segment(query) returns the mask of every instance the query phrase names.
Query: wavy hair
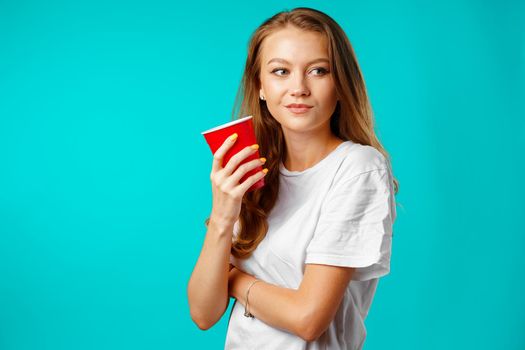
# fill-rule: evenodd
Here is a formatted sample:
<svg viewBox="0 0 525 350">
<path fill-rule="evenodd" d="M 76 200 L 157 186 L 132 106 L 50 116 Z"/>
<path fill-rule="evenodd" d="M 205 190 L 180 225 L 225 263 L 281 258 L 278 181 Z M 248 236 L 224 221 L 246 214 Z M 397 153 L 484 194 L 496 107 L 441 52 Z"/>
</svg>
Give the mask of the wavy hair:
<svg viewBox="0 0 525 350">
<path fill-rule="evenodd" d="M 268 172 L 264 178 L 265 184 L 262 188 L 246 193 L 242 201 L 237 237 L 232 243 L 231 254 L 237 258 L 248 258 L 265 237 L 268 230 L 267 216 L 275 205 L 279 190 L 279 164 L 286 156 L 285 138 L 280 125 L 269 112 L 265 101 L 259 99 L 261 63 L 261 46 L 265 38 L 272 33 L 290 26 L 309 31 L 320 33 L 327 38 L 330 66 L 339 100 L 330 120 L 330 127 L 333 134 L 343 140 L 371 146 L 383 154 L 390 164 L 390 158 L 375 134 L 373 115 L 366 89 L 364 79 L 351 44 L 343 29 L 328 15 L 312 8 L 300 7 L 287 11 L 279 12 L 262 23 L 255 31 L 249 40 L 248 51 L 243 77 L 237 93 L 232 113 L 232 121 L 251 114 L 260 153 L 266 155 Z M 394 188 L 396 195 L 399 189 L 398 181 L 394 178 Z"/>
</svg>

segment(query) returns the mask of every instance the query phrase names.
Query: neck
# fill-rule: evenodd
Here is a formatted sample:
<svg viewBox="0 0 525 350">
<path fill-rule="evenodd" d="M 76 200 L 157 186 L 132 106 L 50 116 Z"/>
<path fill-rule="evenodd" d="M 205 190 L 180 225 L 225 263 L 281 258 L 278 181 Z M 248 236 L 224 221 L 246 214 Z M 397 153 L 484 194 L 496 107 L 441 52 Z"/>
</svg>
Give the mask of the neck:
<svg viewBox="0 0 525 350">
<path fill-rule="evenodd" d="M 290 171 L 302 171 L 313 166 L 323 159 L 344 141 L 340 139 L 331 133 L 323 137 L 311 138 L 301 138 L 285 137 L 286 145 L 286 157 L 283 161 L 284 167 Z"/>
</svg>

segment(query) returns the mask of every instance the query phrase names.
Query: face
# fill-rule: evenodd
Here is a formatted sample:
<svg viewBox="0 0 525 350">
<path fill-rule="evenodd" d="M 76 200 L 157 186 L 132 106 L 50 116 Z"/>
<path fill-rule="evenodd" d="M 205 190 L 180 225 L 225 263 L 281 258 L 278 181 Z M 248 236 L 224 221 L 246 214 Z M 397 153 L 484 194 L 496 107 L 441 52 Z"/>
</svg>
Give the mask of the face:
<svg viewBox="0 0 525 350">
<path fill-rule="evenodd" d="M 292 133 L 312 133 L 329 130 L 329 122 L 337 103 L 337 99 L 333 77 L 329 64 L 327 40 L 322 34 L 303 30 L 293 27 L 288 27 L 273 33 L 264 39 L 261 51 L 260 96 L 264 96 L 268 108 L 273 117 L 280 123 L 285 135 Z M 304 109 L 297 109 L 286 107 L 291 104 L 305 104 L 312 107 Z"/>
</svg>

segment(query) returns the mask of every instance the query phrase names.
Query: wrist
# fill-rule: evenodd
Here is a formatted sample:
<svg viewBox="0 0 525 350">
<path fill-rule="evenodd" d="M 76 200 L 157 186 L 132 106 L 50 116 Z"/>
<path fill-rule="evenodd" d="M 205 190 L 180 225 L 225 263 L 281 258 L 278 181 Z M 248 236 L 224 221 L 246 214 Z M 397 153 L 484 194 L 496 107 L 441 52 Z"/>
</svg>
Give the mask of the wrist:
<svg viewBox="0 0 525 350">
<path fill-rule="evenodd" d="M 244 298 L 247 286 L 247 276 L 250 277 L 240 269 L 234 267 L 229 274 L 229 289 L 231 297 L 232 297 L 239 301 L 243 304 L 245 304 Z"/>
<path fill-rule="evenodd" d="M 244 316 L 253 318 L 255 317 L 250 310 L 251 305 L 250 303 L 250 299 L 249 295 L 251 291 L 253 286 L 257 283 L 262 281 L 255 278 L 253 278 L 248 287 L 246 291 L 245 304 L 245 309 Z M 252 296 L 252 300 L 253 302 L 253 298 Z"/>
<path fill-rule="evenodd" d="M 215 217 L 210 217 L 210 219 L 208 225 L 208 229 L 212 229 L 220 235 L 233 235 L 233 233 L 234 223 L 214 218 Z"/>
<path fill-rule="evenodd" d="M 240 279 L 241 283 L 239 283 L 239 288 L 237 292 L 239 297 L 243 302 L 245 306 L 247 301 L 246 298 L 248 290 L 254 281 L 258 280 L 253 276 L 243 273 L 243 274 Z"/>
</svg>

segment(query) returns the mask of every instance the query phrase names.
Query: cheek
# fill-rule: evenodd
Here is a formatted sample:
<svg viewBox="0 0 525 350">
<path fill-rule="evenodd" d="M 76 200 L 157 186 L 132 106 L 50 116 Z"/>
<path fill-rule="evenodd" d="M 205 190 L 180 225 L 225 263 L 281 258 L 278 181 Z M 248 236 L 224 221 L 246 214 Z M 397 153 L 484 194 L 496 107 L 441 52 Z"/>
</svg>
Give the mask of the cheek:
<svg viewBox="0 0 525 350">
<path fill-rule="evenodd" d="M 335 86 L 332 84 L 328 83 L 326 84 L 320 85 L 317 90 L 317 95 L 319 98 L 319 102 L 323 104 L 327 104 L 330 105 L 337 101 L 337 96 Z"/>
<path fill-rule="evenodd" d="M 270 98 L 276 98 L 282 95 L 283 91 L 286 91 L 285 85 L 277 81 L 268 81 L 266 84 L 265 89 Z"/>
<path fill-rule="evenodd" d="M 311 83 L 310 90 L 319 104 L 330 105 L 335 101 L 337 101 L 335 86 L 332 79 L 318 82 Z M 288 88 L 286 82 L 275 79 L 263 78 L 261 82 L 269 104 L 274 104 L 278 103 L 282 100 L 282 96 L 287 94 Z"/>
</svg>

